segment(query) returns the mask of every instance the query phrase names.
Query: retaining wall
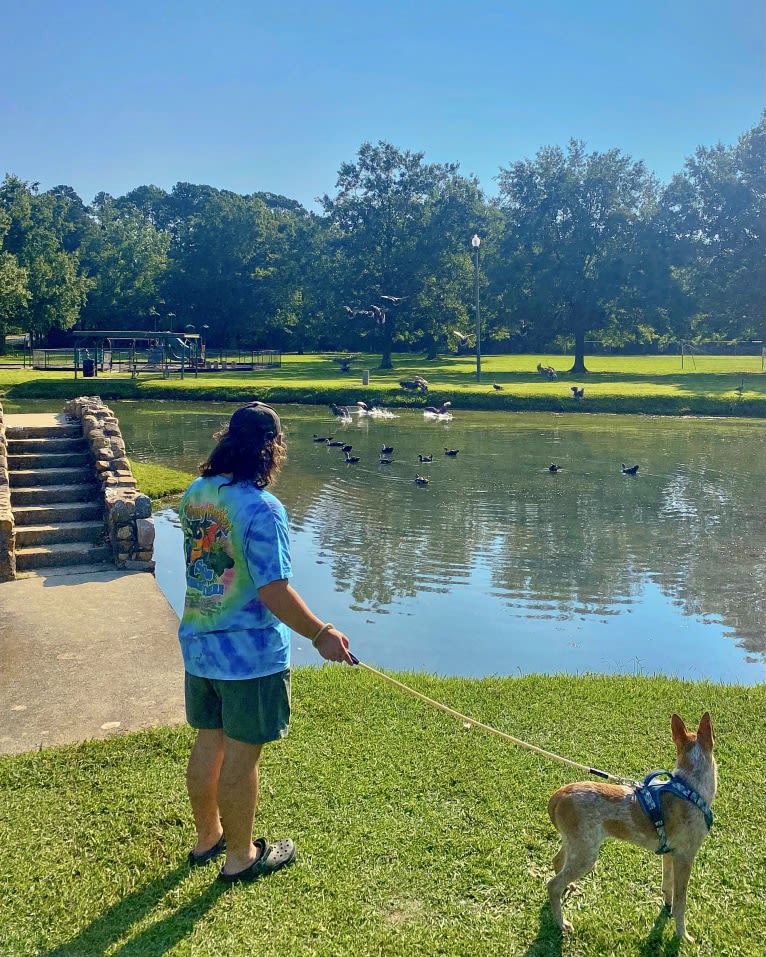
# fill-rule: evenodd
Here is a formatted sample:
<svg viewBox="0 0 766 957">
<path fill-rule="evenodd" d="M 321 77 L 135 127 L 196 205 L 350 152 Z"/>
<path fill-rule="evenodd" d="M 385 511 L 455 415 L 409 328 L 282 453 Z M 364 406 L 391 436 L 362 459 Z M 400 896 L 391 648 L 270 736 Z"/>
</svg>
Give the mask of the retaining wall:
<svg viewBox="0 0 766 957">
<path fill-rule="evenodd" d="M 15 540 L 15 521 L 11 510 L 7 450 L 3 409 L 0 403 L 0 582 L 16 579 Z"/>
<path fill-rule="evenodd" d="M 153 551 L 155 534 L 151 499 L 138 491 L 129 463 L 125 455 L 125 446 L 116 416 L 97 396 L 85 396 L 66 401 L 65 412 L 81 421 L 84 435 L 88 442 L 104 502 L 106 527 L 115 564 L 122 569 L 154 571 Z"/>
</svg>

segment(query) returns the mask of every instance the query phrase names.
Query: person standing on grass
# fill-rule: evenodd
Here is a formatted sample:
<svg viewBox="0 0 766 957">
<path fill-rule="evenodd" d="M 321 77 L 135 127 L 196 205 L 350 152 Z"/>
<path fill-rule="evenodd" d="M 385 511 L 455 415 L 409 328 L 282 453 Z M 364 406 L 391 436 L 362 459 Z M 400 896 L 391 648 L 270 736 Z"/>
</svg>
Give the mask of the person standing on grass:
<svg viewBox="0 0 766 957">
<path fill-rule="evenodd" d="M 274 842 L 251 838 L 259 786 L 259 761 L 264 743 L 287 736 L 290 713 L 290 630 L 310 639 L 325 660 L 353 664 L 347 637 L 330 623 L 323 623 L 290 585 L 291 567 L 287 513 L 280 501 L 267 489 L 276 479 L 287 455 L 278 414 L 268 406 L 256 401 L 235 411 L 226 427 L 214 436 L 218 443 L 200 469 L 201 474 L 184 493 L 179 510 L 184 539 L 187 588 L 179 635 L 185 670 L 186 719 L 197 732 L 188 765 L 186 779 L 198 840 L 189 857 L 190 866 L 201 866 L 227 853 L 218 879 L 227 883 L 248 882 L 292 863 L 296 855 L 292 839 Z"/>
</svg>

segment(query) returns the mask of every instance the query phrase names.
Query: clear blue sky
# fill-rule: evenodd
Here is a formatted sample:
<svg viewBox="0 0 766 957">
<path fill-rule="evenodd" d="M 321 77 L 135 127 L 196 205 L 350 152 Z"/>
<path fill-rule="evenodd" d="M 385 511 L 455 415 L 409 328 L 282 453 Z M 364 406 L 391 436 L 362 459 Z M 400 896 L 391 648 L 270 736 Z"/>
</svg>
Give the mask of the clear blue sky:
<svg viewBox="0 0 766 957">
<path fill-rule="evenodd" d="M 386 140 L 405 150 L 424 151 L 428 162 L 459 162 L 462 173 L 476 173 L 486 194 L 495 195 L 498 168 L 535 154 L 542 145 L 565 145 L 572 136 L 585 141 L 589 151 L 619 148 L 668 181 L 698 145 L 730 144 L 758 122 L 764 105 L 764 0 L 490 0 L 268 0 L 29 0 L 6 4 L 0 22 L 0 176 L 10 172 L 45 189 L 62 183 L 73 187 L 87 204 L 100 189 L 117 196 L 146 183 L 169 190 L 180 180 L 246 193 L 264 190 L 287 195 L 314 209 L 314 197 L 333 192 L 340 163 L 353 160 L 362 141 Z"/>
</svg>

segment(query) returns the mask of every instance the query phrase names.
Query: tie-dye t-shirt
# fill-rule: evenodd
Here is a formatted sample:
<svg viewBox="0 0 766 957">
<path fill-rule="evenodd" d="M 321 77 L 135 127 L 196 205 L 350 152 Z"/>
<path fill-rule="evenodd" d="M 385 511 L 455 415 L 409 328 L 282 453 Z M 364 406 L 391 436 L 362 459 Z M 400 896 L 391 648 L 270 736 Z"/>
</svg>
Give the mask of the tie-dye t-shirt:
<svg viewBox="0 0 766 957">
<path fill-rule="evenodd" d="M 258 598 L 258 589 L 271 582 L 292 576 L 286 510 L 274 495 L 249 483 L 227 484 L 228 477 L 197 478 L 184 494 L 179 509 L 184 538 L 186 569 L 186 595 L 179 636 L 185 668 L 192 675 L 225 680 L 253 678 L 277 673 L 290 667 L 290 629 L 270 612 Z"/>
</svg>

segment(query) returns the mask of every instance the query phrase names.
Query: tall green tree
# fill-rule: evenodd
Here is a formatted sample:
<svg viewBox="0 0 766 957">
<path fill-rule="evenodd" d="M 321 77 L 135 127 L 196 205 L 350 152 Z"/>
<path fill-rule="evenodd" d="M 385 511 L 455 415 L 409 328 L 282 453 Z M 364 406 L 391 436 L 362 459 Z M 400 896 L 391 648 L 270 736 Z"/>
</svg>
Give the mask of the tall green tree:
<svg viewBox="0 0 766 957">
<path fill-rule="evenodd" d="M 661 208 L 662 223 L 667 234 L 674 237 L 681 252 L 679 262 L 684 282 L 699 309 L 692 332 L 705 337 L 763 338 L 766 307 L 766 113 L 759 124 L 741 136 L 732 148 L 719 144 L 711 149 L 700 146 L 686 162 L 683 173 L 676 175 L 663 193 Z"/>
<path fill-rule="evenodd" d="M 418 292 L 417 275 L 420 251 L 427 226 L 429 209 L 439 190 L 458 170 L 457 164 L 425 164 L 423 152 L 403 151 L 383 141 L 374 146 L 368 142 L 361 145 L 354 163 L 343 163 L 340 168 L 334 197 L 324 196 L 320 201 L 332 227 L 331 234 L 343 264 L 342 289 L 350 309 L 361 311 L 348 318 L 348 323 L 366 323 L 376 332 L 382 356 L 380 368 L 392 368 L 391 354 L 397 331 L 407 323 L 407 302 Z M 389 308 L 381 296 L 402 298 L 404 309 Z"/>
<path fill-rule="evenodd" d="M 82 312 L 82 327 L 90 329 L 110 329 L 152 328 L 153 312 L 159 300 L 159 286 L 166 267 L 171 234 L 156 228 L 149 213 L 130 203 L 119 204 L 105 194 L 99 194 L 91 208 L 94 228 L 88 233 L 83 245 L 82 258 L 93 284 Z"/>
<path fill-rule="evenodd" d="M 0 187 L 0 209 L 10 220 L 4 242 L 5 250 L 14 256 L 18 265 L 26 270 L 28 297 L 19 314 L 19 323 L 29 331 L 31 338 L 39 340 L 53 329 L 67 330 L 77 322 L 91 282 L 81 269 L 78 250 L 67 250 L 65 242 L 70 229 L 62 212 L 65 205 L 59 196 L 48 193 L 39 194 L 16 176 L 7 176 Z"/>
<path fill-rule="evenodd" d="M 27 270 L 19 265 L 15 256 L 3 248 L 4 240 L 10 226 L 11 219 L 7 212 L 0 210 L 0 355 L 5 353 L 6 335 L 9 327 L 15 327 L 21 314 L 28 302 L 30 295 L 27 282 L 28 276 Z"/>
<path fill-rule="evenodd" d="M 641 162 L 635 162 L 617 150 L 587 154 L 582 142 L 571 140 L 566 152 L 557 147 L 542 148 L 534 159 L 515 163 L 499 172 L 499 202 L 506 222 L 494 279 L 500 288 L 504 307 L 536 325 L 545 324 L 549 340 L 561 335 L 575 339 L 574 373 L 585 373 L 585 336 L 630 330 L 636 337 L 648 337 L 673 322 L 676 310 L 680 308 L 679 294 L 668 263 L 653 247 L 653 218 L 656 210 L 657 184 Z"/>
</svg>

